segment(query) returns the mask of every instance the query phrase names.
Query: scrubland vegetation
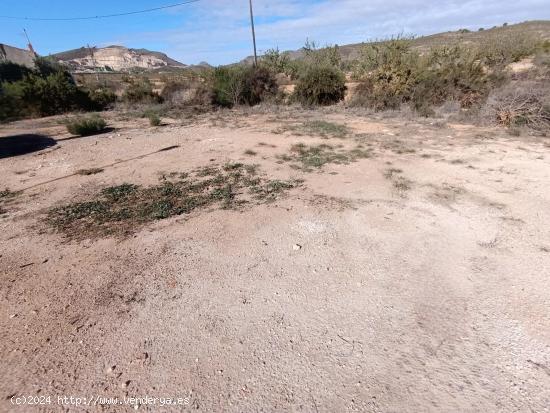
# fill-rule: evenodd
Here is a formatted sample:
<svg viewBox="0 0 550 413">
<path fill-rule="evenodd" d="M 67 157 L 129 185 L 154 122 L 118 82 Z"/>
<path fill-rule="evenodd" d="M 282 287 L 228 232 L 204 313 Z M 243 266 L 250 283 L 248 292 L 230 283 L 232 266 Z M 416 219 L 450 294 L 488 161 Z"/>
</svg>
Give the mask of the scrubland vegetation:
<svg viewBox="0 0 550 413">
<path fill-rule="evenodd" d="M 80 111 L 103 110 L 113 103 L 115 99 L 114 93 L 110 90 L 99 88 L 92 90 L 86 90 L 78 87 L 69 72 L 59 64 L 47 58 L 37 58 L 35 62 L 35 68 L 31 70 L 23 66 L 11 63 L 0 63 L 0 121 L 22 118 L 52 115 L 72 111 Z"/>
<path fill-rule="evenodd" d="M 306 42 L 300 59 L 291 59 L 289 54 L 273 49 L 264 54 L 257 68 L 242 64 L 226 66 L 191 74 L 179 80 L 169 80 L 158 93 L 146 77 L 124 77 L 124 92 L 116 94 L 105 83 L 83 88 L 77 86 L 68 72 L 58 64 L 39 57 L 34 70 L 8 63 L 0 64 L 0 120 L 49 115 L 73 111 L 99 111 L 110 107 L 116 102 L 127 107 L 156 105 L 160 110 L 146 110 L 143 116 L 149 118 L 152 125 L 159 125 L 161 111 L 191 107 L 207 110 L 218 107 L 230 108 L 239 105 L 253 106 L 263 102 L 275 104 L 300 104 L 307 107 L 333 105 L 345 100 L 347 92 L 346 106 L 363 107 L 373 111 L 396 110 L 408 108 L 418 115 L 427 117 L 436 115 L 438 108 L 453 101 L 463 115 L 473 120 L 511 127 L 528 127 L 541 131 L 550 129 L 550 57 L 550 43 L 526 34 L 505 33 L 498 36 L 489 36 L 475 44 L 456 43 L 443 46 L 436 44 L 425 51 L 413 46 L 413 38 L 399 37 L 365 44 L 356 59 L 343 61 L 338 46 L 319 47 L 313 42 Z M 533 58 L 536 64 L 527 71 L 516 75 L 508 66 L 527 57 Z M 295 85 L 292 91 L 279 87 L 286 83 Z M 353 91 L 348 89 L 349 83 L 354 84 Z"/>
</svg>

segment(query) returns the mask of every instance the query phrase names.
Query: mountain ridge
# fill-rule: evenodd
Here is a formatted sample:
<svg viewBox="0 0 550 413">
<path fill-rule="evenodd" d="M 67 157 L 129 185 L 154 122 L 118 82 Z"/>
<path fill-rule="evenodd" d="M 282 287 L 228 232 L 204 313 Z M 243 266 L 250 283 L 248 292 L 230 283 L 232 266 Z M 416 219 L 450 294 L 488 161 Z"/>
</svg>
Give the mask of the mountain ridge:
<svg viewBox="0 0 550 413">
<path fill-rule="evenodd" d="M 172 67 L 183 68 L 188 66 L 173 59 L 164 53 L 150 50 L 142 48 L 138 49 L 128 48 L 124 46 L 116 45 L 111 45 L 102 48 L 94 47 L 93 48 L 83 47 L 53 54 L 52 57 L 65 64 L 73 71 L 83 73 L 87 72 L 102 71 L 108 72 L 113 71 L 119 72 L 130 71 L 138 69 L 143 70 L 153 70 L 165 67 Z"/>
</svg>

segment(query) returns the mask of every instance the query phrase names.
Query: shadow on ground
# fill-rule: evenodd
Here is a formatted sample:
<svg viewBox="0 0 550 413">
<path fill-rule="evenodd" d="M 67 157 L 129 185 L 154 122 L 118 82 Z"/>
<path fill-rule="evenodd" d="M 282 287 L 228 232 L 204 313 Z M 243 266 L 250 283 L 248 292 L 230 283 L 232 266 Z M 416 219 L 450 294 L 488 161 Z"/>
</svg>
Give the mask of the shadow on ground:
<svg viewBox="0 0 550 413">
<path fill-rule="evenodd" d="M 102 130 L 95 133 L 88 134 L 84 135 L 74 135 L 69 137 L 56 139 L 58 142 L 71 140 L 85 138 L 92 137 L 105 134 L 110 133 L 115 131 L 115 128 L 109 127 L 107 127 Z"/>
<path fill-rule="evenodd" d="M 52 138 L 44 135 L 32 134 L 22 134 L 18 135 L 0 137 L 0 159 L 22 155 L 42 150 L 56 145 L 56 141 Z"/>
</svg>

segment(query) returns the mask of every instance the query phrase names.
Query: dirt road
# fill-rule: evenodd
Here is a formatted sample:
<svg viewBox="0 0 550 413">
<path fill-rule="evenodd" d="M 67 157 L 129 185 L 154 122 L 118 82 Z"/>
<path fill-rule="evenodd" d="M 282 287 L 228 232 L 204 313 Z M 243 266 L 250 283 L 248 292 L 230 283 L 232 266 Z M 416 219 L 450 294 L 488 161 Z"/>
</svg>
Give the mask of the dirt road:
<svg viewBox="0 0 550 413">
<path fill-rule="evenodd" d="M 54 119 L 13 123 L 0 129 L 0 136 L 31 133 L 49 136 L 57 141 L 39 150 L 0 159 L 1 189 L 22 190 L 0 204 L 6 213 L 0 217 L 0 368 L 1 412 L 68 411 L 130 411 L 135 408 L 124 397 L 183 398 L 182 406 L 139 405 L 139 411 L 316 412 L 545 412 L 550 410 L 550 145 L 548 138 L 510 137 L 503 130 L 394 119 L 368 118 L 343 113 L 300 112 L 295 115 L 225 112 L 151 129 L 142 119 L 110 120 L 114 132 L 72 140 Z M 124 183 L 153 186 L 161 175 L 230 162 L 257 164 L 264 175 L 276 179 L 300 179 L 304 182 L 271 202 L 231 209 L 211 207 L 149 223 L 124 236 L 84 238 L 57 232 L 44 221 L 48 210 L 72 201 L 92 199 L 102 187 Z M 62 402 L 57 396 L 120 398 L 124 405 L 77 406 Z M 322 162 L 304 156 L 295 145 L 324 145 Z M 51 396 L 51 405 L 13 405 L 13 399 L 29 396 Z M 348 127 L 344 133 L 335 133 L 325 124 L 310 123 L 319 119 Z M 101 168 L 104 172 L 87 175 L 73 174 L 82 168 Z M 368 149 L 365 157 L 351 154 Z"/>
</svg>

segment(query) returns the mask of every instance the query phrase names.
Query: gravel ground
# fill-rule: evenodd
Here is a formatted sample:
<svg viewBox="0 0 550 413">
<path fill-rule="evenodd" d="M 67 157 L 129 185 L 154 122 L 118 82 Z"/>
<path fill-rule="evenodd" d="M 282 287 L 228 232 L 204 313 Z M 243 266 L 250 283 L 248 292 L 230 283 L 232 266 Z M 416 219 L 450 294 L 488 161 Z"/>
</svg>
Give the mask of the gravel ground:
<svg viewBox="0 0 550 413">
<path fill-rule="evenodd" d="M 18 122 L 0 128 L 0 149 L 9 135 L 32 134 L 45 136 L 34 152 L 0 157 L 1 190 L 21 191 L 0 201 L 0 254 L 0 408 L 1 412 L 132 411 L 139 396 L 139 411 L 271 412 L 276 411 L 331 412 L 546 412 L 550 410 L 550 139 L 525 136 L 510 137 L 503 130 L 470 126 L 363 117 L 347 113 L 300 112 L 292 116 L 234 112 L 199 116 L 153 128 L 144 119 L 125 119 L 109 113 L 110 132 L 85 138 L 71 138 L 55 118 Z M 280 195 L 274 202 L 229 209 L 211 207 L 142 225 L 122 236 L 88 238 L 55 231 L 45 220 L 50 208 L 92 198 L 104 187 L 126 183 L 153 185 L 164 175 L 232 161 L 258 165 L 262 175 L 274 179 L 303 179 L 303 184 Z M 370 157 L 304 171 L 299 162 L 280 160 L 296 143 L 330 145 L 335 151 L 370 150 Z M 315 118 L 348 126 L 349 136 L 332 137 L 294 127 Z M 12 404 L 26 396 L 37 396 L 42 405 Z M 78 175 L 76 170 L 102 168 L 100 174 Z M 168 406 L 164 397 L 181 404 Z M 118 397 L 116 406 L 107 403 Z"/>
</svg>

